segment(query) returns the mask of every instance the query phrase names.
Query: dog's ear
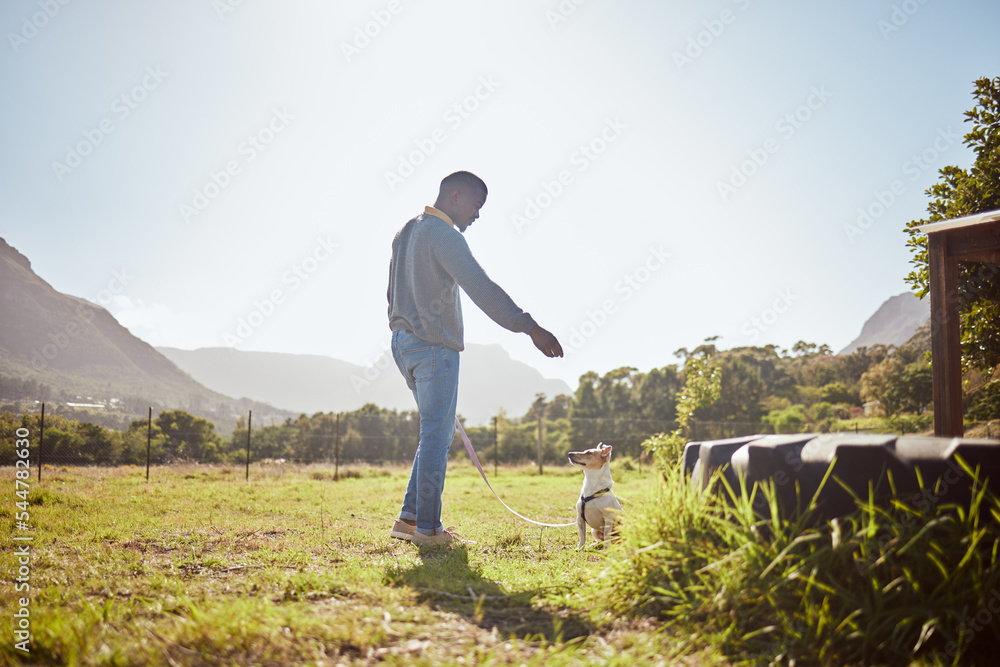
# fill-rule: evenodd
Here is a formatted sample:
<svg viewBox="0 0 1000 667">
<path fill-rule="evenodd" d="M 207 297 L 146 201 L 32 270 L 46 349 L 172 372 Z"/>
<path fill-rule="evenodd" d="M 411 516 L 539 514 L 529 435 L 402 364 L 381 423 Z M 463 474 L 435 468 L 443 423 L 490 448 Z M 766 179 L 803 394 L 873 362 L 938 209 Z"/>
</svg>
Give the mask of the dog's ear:
<svg viewBox="0 0 1000 667">
<path fill-rule="evenodd" d="M 599 445 L 602 451 L 602 457 L 606 458 L 610 460 L 611 455 L 613 447 L 602 443 Z"/>
</svg>

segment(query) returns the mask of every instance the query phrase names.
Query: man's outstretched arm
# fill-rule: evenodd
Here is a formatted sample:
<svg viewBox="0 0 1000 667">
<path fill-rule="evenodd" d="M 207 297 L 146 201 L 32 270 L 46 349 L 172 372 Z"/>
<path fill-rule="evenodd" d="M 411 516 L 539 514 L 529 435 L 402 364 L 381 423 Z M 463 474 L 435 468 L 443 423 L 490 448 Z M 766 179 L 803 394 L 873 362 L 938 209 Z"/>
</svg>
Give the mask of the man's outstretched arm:
<svg viewBox="0 0 1000 667">
<path fill-rule="evenodd" d="M 557 339 L 553 334 L 536 324 L 528 333 L 536 347 L 547 357 L 563 357 L 563 352 L 562 347 Z"/>
</svg>

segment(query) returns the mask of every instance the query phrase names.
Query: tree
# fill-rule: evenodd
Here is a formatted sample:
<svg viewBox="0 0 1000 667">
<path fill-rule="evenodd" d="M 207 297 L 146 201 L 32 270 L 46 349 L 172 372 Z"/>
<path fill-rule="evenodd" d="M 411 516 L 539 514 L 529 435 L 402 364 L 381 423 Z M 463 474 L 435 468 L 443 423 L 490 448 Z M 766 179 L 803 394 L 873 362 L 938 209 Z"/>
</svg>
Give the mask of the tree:
<svg viewBox="0 0 1000 667">
<path fill-rule="evenodd" d="M 302 414 L 294 423 L 296 430 L 291 449 L 296 461 L 309 463 L 334 460 L 337 437 L 337 417 L 332 413 L 316 413 L 311 418 Z M 363 435 L 345 417 L 340 419 L 340 444 L 339 456 L 341 460 L 358 460 L 363 458 Z"/>
<path fill-rule="evenodd" d="M 870 367 L 861 378 L 860 385 L 860 393 L 862 400 L 876 405 L 875 411 L 885 417 L 892 417 L 901 412 L 904 406 L 904 399 L 898 392 L 899 383 L 896 377 L 904 371 L 904 365 L 894 357 L 889 357 L 884 360 Z"/>
<path fill-rule="evenodd" d="M 907 222 L 908 241 L 913 269 L 905 279 L 921 299 L 929 293 L 929 268 L 926 236 L 916 231 L 917 227 L 928 223 L 969 215 L 1000 208 L 1000 77 L 977 79 L 973 93 L 976 103 L 972 110 L 965 112 L 966 121 L 974 124 L 962 141 L 976 153 L 972 168 L 966 170 L 956 166 L 946 166 L 939 171 L 940 180 L 925 192 L 932 199 L 928 205 L 929 218 Z M 991 369 L 1000 364 L 1000 270 L 997 265 L 964 262 L 959 264 L 959 308 L 962 337 L 962 363 L 965 368 Z"/>
<path fill-rule="evenodd" d="M 972 403 L 968 413 L 969 417 L 973 419 L 984 421 L 1000 418 L 1000 380 L 995 380 L 984 385 L 976 394 L 972 399 Z"/>
<path fill-rule="evenodd" d="M 814 353 L 817 349 L 817 345 L 813 343 L 808 343 L 804 341 L 800 340 L 793 345 L 792 352 L 797 355 L 806 355 Z"/>
<path fill-rule="evenodd" d="M 850 392 L 844 384 L 840 382 L 833 382 L 825 385 L 821 388 L 821 401 L 836 404 L 840 403 L 845 404 L 853 404 L 857 402 L 859 398 L 857 394 Z"/>
<path fill-rule="evenodd" d="M 105 428 L 99 425 L 88 423 L 80 423 L 77 428 L 77 432 L 83 439 L 80 455 L 82 460 L 89 464 L 118 465 L 122 452 L 122 438 L 120 433 Z"/>
<path fill-rule="evenodd" d="M 570 406 L 572 400 L 570 396 L 563 394 L 559 394 L 552 399 L 547 405 L 545 414 L 545 418 L 550 421 L 568 418 Z"/>
<path fill-rule="evenodd" d="M 166 461 L 166 451 L 169 444 L 168 438 L 164 435 L 155 421 L 151 426 L 147 420 L 137 420 L 131 422 L 127 430 L 123 435 L 123 446 L 121 458 L 121 464 L 146 464 L 148 449 L 150 463 L 160 464 Z"/>
<path fill-rule="evenodd" d="M 676 416 L 676 396 L 682 386 L 676 366 L 670 365 L 659 369 L 655 368 L 640 377 L 636 382 L 637 401 L 640 416 L 645 419 L 655 421 L 661 420 L 667 422 L 674 420 Z"/>
<path fill-rule="evenodd" d="M 877 344 L 869 348 L 865 346 L 859 347 L 854 353 L 837 358 L 835 369 L 836 380 L 844 384 L 849 389 L 857 386 L 865 372 L 872 366 L 884 360 L 893 351 L 894 347 L 881 344 Z"/>
<path fill-rule="evenodd" d="M 915 362 L 904 367 L 901 372 L 890 378 L 890 390 L 896 394 L 904 411 L 921 414 L 926 407 L 932 404 L 933 398 L 932 370 L 930 364 L 925 362 Z"/>
<path fill-rule="evenodd" d="M 204 462 L 215 462 L 220 460 L 220 437 L 216 434 L 214 425 L 203 418 L 196 417 L 183 410 L 161 411 L 155 422 L 167 440 L 166 454 L 167 458 L 187 459 Z"/>
<path fill-rule="evenodd" d="M 254 426 L 251 433 L 251 462 L 263 459 L 293 459 L 291 444 L 296 431 L 290 418 L 283 423 L 261 427 Z M 230 439 L 229 453 L 231 457 L 238 461 L 246 460 L 247 422 L 241 415 Z"/>
<path fill-rule="evenodd" d="M 85 457 L 83 450 L 85 441 L 83 437 L 71 430 L 65 430 L 61 428 L 47 426 L 45 434 L 45 460 L 66 464 L 83 465 L 94 463 Z"/>
<path fill-rule="evenodd" d="M 571 439 L 572 447 L 577 450 L 584 450 L 595 445 L 597 443 L 590 444 L 596 436 L 597 430 L 596 422 L 600 416 L 601 410 L 597 395 L 598 374 L 593 371 L 589 371 L 580 377 L 579 384 L 569 411 L 569 415 L 571 422 Z"/>
<path fill-rule="evenodd" d="M 703 345 L 691 353 L 685 355 L 684 375 L 684 385 L 678 395 L 676 408 L 677 416 L 677 428 L 669 434 L 658 434 L 644 441 L 643 446 L 648 453 L 652 454 L 658 465 L 663 469 L 670 465 L 674 465 L 682 454 L 685 441 L 690 437 L 689 428 L 696 410 L 706 408 L 719 399 L 723 374 L 719 361 L 713 358 L 715 351 L 714 345 Z"/>
<path fill-rule="evenodd" d="M 764 413 L 763 404 L 767 397 L 777 393 L 783 395 L 795 392 L 791 379 L 781 366 L 775 346 L 761 347 L 742 347 L 719 352 L 706 348 L 704 352 L 713 357 L 720 368 L 721 377 L 720 394 L 717 401 L 698 409 L 694 416 L 699 421 L 729 422 L 733 421 L 755 423 L 759 422 Z"/>
<path fill-rule="evenodd" d="M 546 395 L 543 393 L 536 393 L 535 398 L 532 405 L 522 418 L 521 423 L 536 422 L 540 417 L 544 419 L 546 412 Z"/>
</svg>

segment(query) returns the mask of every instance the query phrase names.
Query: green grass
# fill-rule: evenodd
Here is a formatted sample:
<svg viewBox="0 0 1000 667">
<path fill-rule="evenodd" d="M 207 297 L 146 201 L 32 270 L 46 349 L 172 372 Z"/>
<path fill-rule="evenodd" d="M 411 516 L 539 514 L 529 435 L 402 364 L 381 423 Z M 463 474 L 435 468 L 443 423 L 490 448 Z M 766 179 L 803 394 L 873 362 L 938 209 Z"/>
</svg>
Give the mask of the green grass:
<svg viewBox="0 0 1000 667">
<path fill-rule="evenodd" d="M 30 511 L 36 537 L 31 568 L 32 653 L 27 660 L 7 639 L 0 650 L 2 664 L 133 665 L 337 664 L 694 665 L 765 664 L 884 665 L 995 664 L 996 637 L 1000 636 L 1000 504 L 980 489 L 967 507 L 938 502 L 935 488 L 923 499 L 901 498 L 888 508 L 858 498 L 859 511 L 833 522 L 781 519 L 769 490 L 770 519 L 756 515 L 744 495 L 732 500 L 693 489 L 675 466 L 662 472 L 621 458 L 613 463 L 616 492 L 628 513 L 621 543 L 577 552 L 575 528 L 543 529 L 524 523 L 504 510 L 469 464 L 453 464 L 446 483 L 443 519 L 475 543 L 460 547 L 422 549 L 387 537 L 408 480 L 404 468 L 353 468 L 335 481 L 330 467 L 255 466 L 247 483 L 242 468 L 203 466 L 153 468 L 149 484 L 141 468 L 45 468 L 41 485 L 31 480 Z M 509 505 L 542 522 L 571 522 L 582 475 L 567 468 L 502 468 L 493 485 Z M 0 525 L 15 533 L 15 498 L 0 505 Z M 12 539 L 2 540 L 0 569 L 17 571 Z M 16 609 L 18 596 L 9 577 L 0 594 L 3 610 Z M 3 475 L 14 488 L 11 468 Z"/>
<path fill-rule="evenodd" d="M 421 549 L 387 537 L 405 490 L 408 470 L 359 467 L 335 482 L 328 467 L 253 467 L 248 483 L 241 468 L 198 466 L 153 468 L 149 484 L 143 468 L 45 468 L 41 484 L 31 479 L 31 524 L 36 527 L 31 576 L 32 653 L 28 661 L 6 640 L 0 650 L 0 662 L 83 665 L 179 664 L 460 664 L 597 665 L 670 664 L 680 655 L 675 638 L 647 619 L 616 616 L 585 594 L 621 553 L 616 547 L 576 552 L 576 528 L 541 529 L 522 522 L 502 508 L 472 467 L 452 465 L 446 484 L 443 519 L 475 543 L 462 548 Z M 503 468 L 492 482 L 505 501 L 523 514 L 545 522 L 571 522 L 582 475 L 569 469 Z M 652 498 L 659 474 L 627 464 L 615 468 L 616 488 L 627 510 Z M 708 651 L 685 649 L 693 664 L 726 662 Z M 1 566 L 5 572 L 17 570 L 10 539 L 4 539 Z M 13 501 L 0 506 L 0 525 L 15 530 Z M 15 609 L 17 595 L 7 582 L 0 597 L 4 609 Z M 13 489 L 13 473 L 3 475 Z"/>
</svg>

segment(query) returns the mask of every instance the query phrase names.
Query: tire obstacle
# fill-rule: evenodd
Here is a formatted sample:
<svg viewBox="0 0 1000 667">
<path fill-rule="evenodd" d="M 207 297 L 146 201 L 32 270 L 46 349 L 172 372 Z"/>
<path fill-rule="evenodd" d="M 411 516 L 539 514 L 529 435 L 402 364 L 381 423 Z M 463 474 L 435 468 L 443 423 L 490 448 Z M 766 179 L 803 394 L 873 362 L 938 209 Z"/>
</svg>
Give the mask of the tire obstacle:
<svg viewBox="0 0 1000 667">
<path fill-rule="evenodd" d="M 748 494 L 757 485 L 773 483 L 777 503 L 782 517 L 790 517 L 802 511 L 816 495 L 816 519 L 827 520 L 848 514 L 858 507 L 855 497 L 865 501 L 871 496 L 876 503 L 884 505 L 893 497 L 898 497 L 918 507 L 949 503 L 969 506 L 976 480 L 995 496 L 1000 498 L 1000 441 L 994 440 L 882 434 L 806 434 L 756 435 L 710 441 L 690 442 L 685 447 L 683 458 L 684 470 L 692 484 L 707 490 L 717 472 L 735 493 L 740 493 L 740 477 L 744 478 Z M 754 509 L 762 516 L 769 516 L 769 510 L 763 494 L 758 491 L 754 496 Z M 727 493 L 717 481 L 713 490 L 718 493 Z M 966 468 L 979 474 L 970 475 Z"/>
</svg>

